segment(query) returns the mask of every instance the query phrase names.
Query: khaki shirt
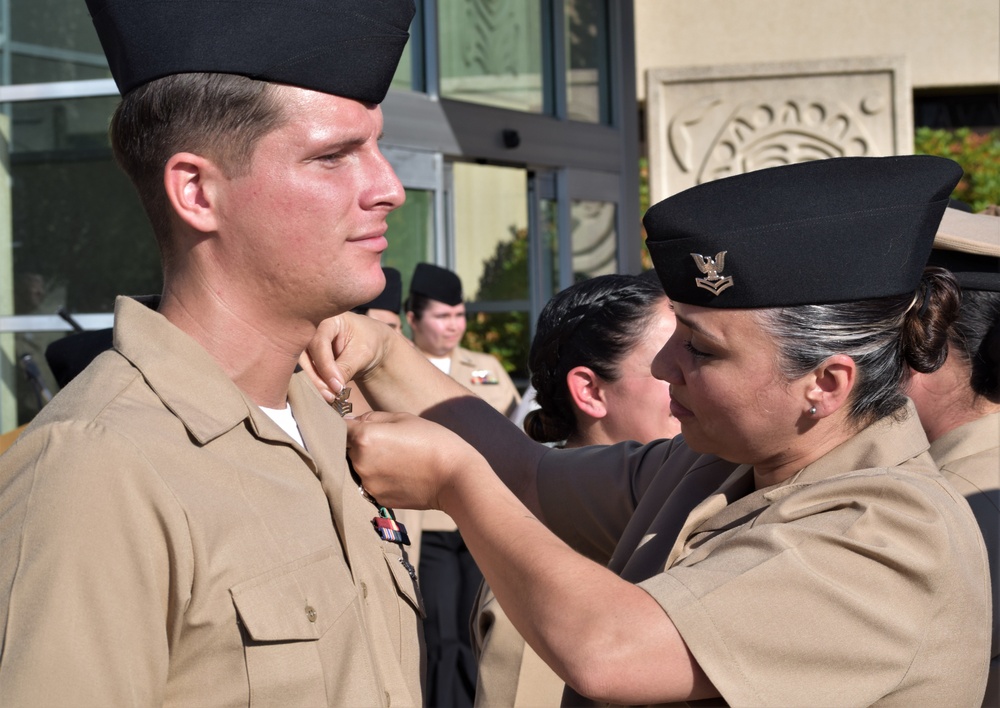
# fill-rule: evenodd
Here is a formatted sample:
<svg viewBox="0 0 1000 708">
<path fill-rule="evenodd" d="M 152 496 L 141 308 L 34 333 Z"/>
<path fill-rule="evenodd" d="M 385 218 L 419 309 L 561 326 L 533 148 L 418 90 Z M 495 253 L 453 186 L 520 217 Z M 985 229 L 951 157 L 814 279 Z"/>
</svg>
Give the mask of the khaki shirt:
<svg viewBox="0 0 1000 708">
<path fill-rule="evenodd" d="M 345 465 L 345 426 L 304 377 L 293 377 L 288 398 L 309 452 L 297 445 L 238 389 L 204 350 L 160 315 L 131 300 L 121 297 L 116 306 L 115 349 L 104 353 L 47 407 L 0 462 L 0 705 L 19 706 L 268 706 L 421 705 L 420 596 L 396 545 L 381 541 L 371 526 L 375 508 L 361 497 Z"/>
<path fill-rule="evenodd" d="M 990 600 L 988 565 L 982 539 L 966 501 L 941 477 L 927 452 L 928 444 L 911 405 L 903 423 L 886 419 L 868 428 L 779 485 L 755 491 L 752 469 L 691 451 L 679 436 L 671 441 L 547 452 L 539 467 L 539 492 L 546 522 L 563 538 L 592 557 L 608 559 L 610 569 L 647 590 L 668 614 L 698 662 L 727 702 L 733 705 L 789 705 L 972 706 L 981 703 L 988 673 Z"/>
<path fill-rule="evenodd" d="M 930 453 L 940 467 L 943 474 L 968 501 L 979 524 L 987 547 L 993 585 L 992 661 L 984 705 L 993 706 L 1000 705 L 1000 413 L 995 413 L 958 427 L 931 443 Z"/>
</svg>

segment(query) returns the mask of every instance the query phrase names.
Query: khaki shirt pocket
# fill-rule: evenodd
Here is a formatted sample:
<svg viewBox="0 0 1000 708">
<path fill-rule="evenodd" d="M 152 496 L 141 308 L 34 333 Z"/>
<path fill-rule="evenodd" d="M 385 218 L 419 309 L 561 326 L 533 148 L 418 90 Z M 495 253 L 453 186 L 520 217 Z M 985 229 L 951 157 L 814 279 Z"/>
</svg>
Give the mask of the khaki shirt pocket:
<svg viewBox="0 0 1000 708">
<path fill-rule="evenodd" d="M 339 549 L 330 547 L 233 586 L 230 590 L 237 611 L 243 637 L 251 705 L 327 705 L 328 697 L 323 658 L 330 649 L 319 646 L 331 628 L 339 624 L 336 641 L 348 644 L 359 639 L 358 634 L 362 631 L 353 579 Z M 373 668 L 366 657 L 367 652 L 354 650 L 354 659 L 364 661 L 359 673 L 374 676 Z"/>
</svg>

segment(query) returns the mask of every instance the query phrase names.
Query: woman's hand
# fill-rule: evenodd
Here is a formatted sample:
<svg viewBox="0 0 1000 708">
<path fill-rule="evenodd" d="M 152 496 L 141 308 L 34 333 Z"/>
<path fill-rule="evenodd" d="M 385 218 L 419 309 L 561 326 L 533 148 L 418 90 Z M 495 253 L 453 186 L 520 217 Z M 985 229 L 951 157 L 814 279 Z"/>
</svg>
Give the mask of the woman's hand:
<svg viewBox="0 0 1000 708">
<path fill-rule="evenodd" d="M 478 473 L 490 473 L 488 463 L 478 452 L 456 434 L 437 424 L 406 413 L 385 413 L 373 411 L 348 421 L 348 453 L 365 489 L 383 505 L 411 509 L 443 509 L 450 504 L 462 503 L 459 483 Z"/>
<path fill-rule="evenodd" d="M 391 337 L 400 338 L 384 324 L 367 317 L 348 312 L 325 320 L 321 322 L 312 340 L 299 359 L 299 364 L 329 403 L 348 381 L 362 379 L 365 372 L 377 367 L 392 342 Z"/>
</svg>

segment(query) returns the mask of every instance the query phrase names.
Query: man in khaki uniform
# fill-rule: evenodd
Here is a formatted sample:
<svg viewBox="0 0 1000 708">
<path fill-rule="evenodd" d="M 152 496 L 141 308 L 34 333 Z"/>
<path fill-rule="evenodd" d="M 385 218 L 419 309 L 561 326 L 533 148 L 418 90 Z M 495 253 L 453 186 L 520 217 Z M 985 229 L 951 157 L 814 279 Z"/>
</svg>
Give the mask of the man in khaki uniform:
<svg viewBox="0 0 1000 708">
<path fill-rule="evenodd" d="M 385 248 L 386 215 L 405 198 L 401 185 L 376 145 L 383 126 L 379 108 L 405 44 L 413 9 L 410 0 L 314 2 L 117 2 L 89 0 L 90 10 L 123 99 L 111 126 L 116 156 L 139 190 L 164 258 L 164 293 L 156 311 L 126 297 L 116 303 L 114 345 L 52 401 L 0 463 L 0 705 L 11 706 L 296 705 L 421 705 L 420 593 L 399 545 L 383 539 L 372 525 L 377 507 L 361 496 L 345 460 L 345 424 L 304 377 L 292 375 L 299 355 L 323 318 L 373 298 L 384 285 L 378 259 Z"/>
<path fill-rule="evenodd" d="M 946 268 L 954 274 L 963 290 L 960 316 L 950 330 L 948 358 L 939 370 L 930 374 L 913 372 L 909 390 L 930 443 L 930 452 L 944 475 L 967 499 L 980 526 L 989 555 L 993 593 L 992 658 L 984 706 L 1000 706 L 1000 217 L 948 208 L 936 236 L 929 264 Z"/>
<path fill-rule="evenodd" d="M 679 702 L 719 696 L 733 705 L 975 705 L 982 701 L 989 665 L 990 587 L 985 545 L 968 504 L 936 470 L 926 437 L 903 390 L 907 364 L 928 373 L 941 365 L 944 341 L 913 335 L 953 319 L 958 292 L 954 279 L 924 270 L 936 228 L 962 168 L 940 157 L 839 158 L 764 170 L 702 184 L 653 206 L 644 218 L 652 260 L 676 311 L 677 329 L 653 360 L 652 373 L 671 384 L 671 410 L 681 421 L 683 434 L 667 441 L 565 450 L 546 449 L 526 439 L 450 381 L 420 372 L 413 353 L 358 318 L 338 318 L 318 330 L 337 347 L 339 368 L 312 352 L 331 388 L 361 369 L 366 393 L 381 406 L 420 413 L 450 429 L 408 415 L 376 415 L 348 424 L 352 458 L 367 490 L 398 505 L 441 507 L 454 517 L 499 601 L 519 632 L 570 686 L 599 703 L 638 704 Z M 894 254 L 893 268 L 884 268 L 885 254 Z"/>
</svg>

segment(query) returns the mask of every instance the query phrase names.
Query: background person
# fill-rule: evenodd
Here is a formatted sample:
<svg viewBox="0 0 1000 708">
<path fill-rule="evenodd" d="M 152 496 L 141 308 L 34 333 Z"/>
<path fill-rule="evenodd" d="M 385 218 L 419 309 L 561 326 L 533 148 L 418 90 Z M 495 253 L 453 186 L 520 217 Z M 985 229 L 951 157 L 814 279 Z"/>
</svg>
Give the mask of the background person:
<svg viewBox="0 0 1000 708">
<path fill-rule="evenodd" d="M 962 290 L 962 303 L 958 317 L 948 332 L 948 356 L 941 368 L 931 373 L 912 372 L 908 392 L 916 407 L 931 446 L 930 452 L 946 478 L 966 497 L 979 524 L 988 550 L 993 591 L 992 658 L 984 705 L 1000 706 L 1000 217 L 969 213 L 950 208 L 945 213 L 934 243 L 930 264 L 946 268 L 955 275 Z"/>
<path fill-rule="evenodd" d="M 305 377 L 292 374 L 319 321 L 375 297 L 384 285 L 380 264 L 389 213 L 404 202 L 404 189 L 377 145 L 384 126 L 380 107 L 407 39 L 414 8 L 410 0 L 260 3 L 88 1 L 88 7 L 123 99 L 112 118 L 111 138 L 116 158 L 139 192 L 162 255 L 164 290 L 156 311 L 123 296 L 115 304 L 114 349 L 101 354 L 42 410 L 0 463 L 0 706 L 300 705 L 418 705 L 421 700 L 420 599 L 398 544 L 383 541 L 371 524 L 378 509 L 360 495 L 346 465 L 345 425 Z"/>
<path fill-rule="evenodd" d="M 947 327 L 957 312 L 958 288 L 946 271 L 923 271 L 936 229 L 962 168 L 938 157 L 837 158 L 762 170 L 699 185 L 653 206 L 644 217 L 651 257 L 677 315 L 677 330 L 654 360 L 653 374 L 671 383 L 672 407 L 684 434 L 668 441 L 555 451 L 532 442 L 430 367 L 419 372 L 415 355 L 359 318 L 337 318 L 322 325 L 310 351 L 332 388 L 358 370 L 367 394 L 387 406 L 427 415 L 450 429 L 404 414 L 373 414 L 348 424 L 352 456 L 368 490 L 393 504 L 442 507 L 455 518 L 487 579 L 515 626 L 567 683 L 594 700 L 624 704 L 667 702 L 720 695 L 730 704 L 970 705 L 982 701 L 989 661 L 989 573 L 982 537 L 966 502 L 938 473 L 918 420 L 903 391 L 907 365 L 928 373 L 942 364 Z M 336 343 L 341 371 L 332 362 L 331 340 Z"/>
<path fill-rule="evenodd" d="M 650 370 L 655 355 L 677 326 L 667 298 L 654 272 L 648 271 L 640 275 L 603 275 L 574 284 L 554 296 L 541 311 L 529 355 L 531 380 L 542 406 L 526 416 L 525 431 L 538 442 L 558 442 L 564 448 L 636 440 L 643 443 L 680 434 L 680 424 L 670 413 L 669 384 L 653 377 Z M 507 618 L 488 585 L 482 586 L 473 615 L 473 639 L 479 663 L 476 705 L 559 706 L 565 684 L 526 643 Z"/>
<path fill-rule="evenodd" d="M 679 434 L 681 425 L 670 412 L 669 384 L 654 378 L 649 369 L 655 355 L 675 329 L 675 319 L 668 300 L 653 270 L 641 275 L 608 275 L 592 278 L 568 287 L 550 300 L 540 314 L 529 355 L 529 368 L 539 409 L 527 414 L 524 427 L 530 437 L 540 442 L 562 442 L 571 447 L 635 440 L 643 443 Z"/>
<path fill-rule="evenodd" d="M 476 662 L 471 645 L 469 621 L 482 576 L 453 520 L 441 510 L 426 510 L 416 516 L 408 512 L 404 515 L 411 541 L 416 545 L 419 573 L 426 609 L 425 633 L 428 655 L 427 706 L 472 706 L 477 678 Z M 461 280 L 453 271 L 428 263 L 418 263 L 413 274 L 405 307 L 413 342 L 418 351 L 441 371 L 505 415 L 512 413 L 520 400 L 517 390 L 501 363 L 492 355 L 468 350 L 459 346 L 467 326 Z"/>
</svg>

